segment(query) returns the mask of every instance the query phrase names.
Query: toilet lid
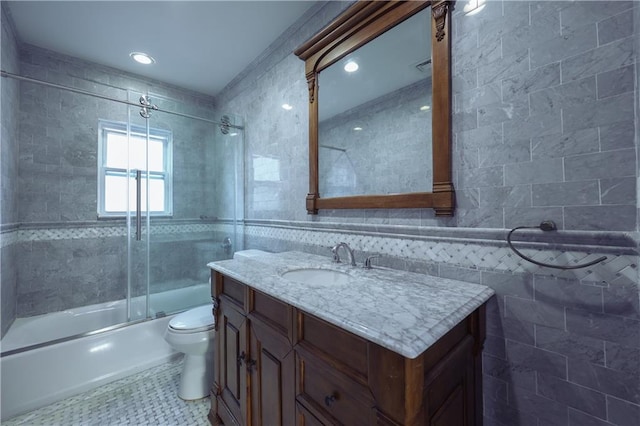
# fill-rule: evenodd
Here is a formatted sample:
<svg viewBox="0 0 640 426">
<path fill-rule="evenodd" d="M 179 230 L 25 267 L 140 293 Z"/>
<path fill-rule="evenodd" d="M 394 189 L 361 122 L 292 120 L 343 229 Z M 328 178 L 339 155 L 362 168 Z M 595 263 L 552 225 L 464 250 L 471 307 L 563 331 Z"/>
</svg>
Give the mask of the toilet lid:
<svg viewBox="0 0 640 426">
<path fill-rule="evenodd" d="M 200 307 L 194 308 L 179 314 L 170 320 L 169 327 L 178 331 L 187 331 L 192 332 L 209 329 L 214 327 L 215 321 L 212 311 L 212 305 L 208 304 Z"/>
</svg>

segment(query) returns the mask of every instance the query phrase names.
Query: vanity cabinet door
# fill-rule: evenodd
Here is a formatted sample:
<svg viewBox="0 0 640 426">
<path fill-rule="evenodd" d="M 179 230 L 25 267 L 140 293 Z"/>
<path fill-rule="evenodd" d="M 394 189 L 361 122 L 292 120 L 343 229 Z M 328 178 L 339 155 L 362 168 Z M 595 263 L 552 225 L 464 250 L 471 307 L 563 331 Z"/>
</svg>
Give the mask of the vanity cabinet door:
<svg viewBox="0 0 640 426">
<path fill-rule="evenodd" d="M 295 417 L 295 408 L 294 377 L 295 373 L 294 354 L 292 346 L 287 338 L 260 321 L 250 320 L 249 333 L 251 360 L 251 365 L 248 365 L 251 394 L 251 425 L 256 426 L 270 426 L 293 425 Z"/>
<path fill-rule="evenodd" d="M 249 347 L 251 355 L 251 360 L 247 367 L 249 374 L 251 425 L 256 426 L 270 426 L 293 425 L 295 421 L 295 394 L 294 390 L 295 368 L 293 347 L 291 336 L 293 324 L 293 307 L 258 291 L 250 289 L 248 300 Z"/>
<path fill-rule="evenodd" d="M 247 424 L 246 418 L 247 408 L 247 377 L 245 367 L 245 362 L 248 356 L 247 333 L 246 317 L 240 312 L 224 301 L 221 301 L 219 308 L 217 333 L 216 337 L 218 358 L 217 369 L 215 374 L 218 387 L 216 401 L 216 413 L 225 425 L 242 424 Z"/>
<path fill-rule="evenodd" d="M 425 379 L 425 404 L 427 423 L 432 426 L 447 426 L 451 425 L 470 426 L 477 424 L 476 419 L 477 410 L 475 388 L 476 390 L 476 375 L 474 369 L 474 361 L 472 353 L 473 339 L 468 335 L 455 346 L 427 375 Z"/>
</svg>

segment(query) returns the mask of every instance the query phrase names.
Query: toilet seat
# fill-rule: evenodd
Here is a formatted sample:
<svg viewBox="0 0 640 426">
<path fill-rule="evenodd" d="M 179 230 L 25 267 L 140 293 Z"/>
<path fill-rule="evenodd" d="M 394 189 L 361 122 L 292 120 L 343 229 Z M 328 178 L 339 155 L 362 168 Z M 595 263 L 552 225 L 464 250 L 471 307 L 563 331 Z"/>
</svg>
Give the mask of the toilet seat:
<svg viewBox="0 0 640 426">
<path fill-rule="evenodd" d="M 211 305 L 205 305 L 195 308 L 194 308 L 179 314 L 170 320 L 169 325 L 170 331 L 177 333 L 196 333 L 213 329 L 215 326 L 215 320 L 213 316 Z"/>
</svg>

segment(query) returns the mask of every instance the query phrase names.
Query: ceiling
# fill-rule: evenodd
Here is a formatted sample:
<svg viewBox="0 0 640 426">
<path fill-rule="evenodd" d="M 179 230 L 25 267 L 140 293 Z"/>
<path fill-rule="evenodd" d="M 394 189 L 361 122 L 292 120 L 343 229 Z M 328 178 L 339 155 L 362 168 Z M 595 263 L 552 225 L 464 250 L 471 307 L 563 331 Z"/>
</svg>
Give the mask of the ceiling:
<svg viewBox="0 0 640 426">
<path fill-rule="evenodd" d="M 7 1 L 20 40 L 26 43 L 147 77 L 210 95 L 216 95 L 315 3 L 315 1 L 163 1 L 148 0 L 140 1 Z M 155 64 L 145 66 L 134 62 L 128 55 L 134 51 L 146 52 L 156 60 Z"/>
</svg>

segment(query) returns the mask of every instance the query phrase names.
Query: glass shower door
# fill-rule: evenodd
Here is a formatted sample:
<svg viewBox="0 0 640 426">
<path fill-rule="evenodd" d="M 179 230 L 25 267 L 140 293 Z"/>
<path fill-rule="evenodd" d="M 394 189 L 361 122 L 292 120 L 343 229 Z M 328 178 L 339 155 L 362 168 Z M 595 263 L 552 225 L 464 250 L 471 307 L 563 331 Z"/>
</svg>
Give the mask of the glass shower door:
<svg viewBox="0 0 640 426">
<path fill-rule="evenodd" d="M 200 111 L 195 107 L 161 95 L 150 93 L 151 102 L 159 108 L 149 119 L 151 134 L 162 133 L 167 136 L 166 163 L 165 201 L 168 205 L 164 215 L 152 211 L 149 240 L 149 280 L 150 302 L 149 312 L 151 316 L 167 315 L 211 302 L 208 262 L 231 256 L 235 235 L 221 228 L 219 219 L 220 203 L 216 188 L 218 170 L 215 165 L 217 138 L 221 135 L 219 126 L 205 116 L 210 116 L 210 109 Z"/>
<path fill-rule="evenodd" d="M 209 280 L 210 272 L 206 265 L 210 262 L 231 257 L 237 248 L 236 225 L 238 206 L 238 187 L 242 174 L 238 161 L 242 159 L 242 129 L 224 133 L 218 123 L 202 116 L 210 115 L 210 108 L 201 109 L 158 94 L 148 93 L 142 96 L 143 108 L 137 110 L 132 106 L 130 117 L 131 132 L 130 141 L 134 141 L 138 136 L 146 138 L 131 154 L 131 174 L 140 171 L 140 180 L 130 179 L 130 186 L 140 186 L 141 209 L 131 208 L 129 212 L 131 235 L 135 235 L 136 223 L 141 222 L 141 239 L 130 238 L 130 269 L 131 319 L 160 317 L 211 302 Z M 141 95 L 131 93 L 132 98 L 140 99 Z M 130 188 L 130 193 L 137 194 L 137 188 Z M 130 205 L 135 201 L 130 196 Z"/>
</svg>

